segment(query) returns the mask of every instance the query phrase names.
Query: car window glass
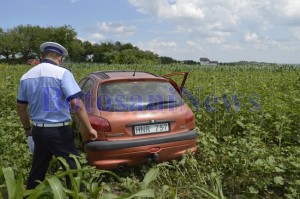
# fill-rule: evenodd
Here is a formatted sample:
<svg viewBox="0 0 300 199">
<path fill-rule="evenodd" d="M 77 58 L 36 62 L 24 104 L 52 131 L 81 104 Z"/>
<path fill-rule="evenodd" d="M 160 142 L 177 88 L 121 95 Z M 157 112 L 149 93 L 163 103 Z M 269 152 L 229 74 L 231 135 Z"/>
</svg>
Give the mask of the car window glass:
<svg viewBox="0 0 300 199">
<path fill-rule="evenodd" d="M 81 80 L 78 84 L 80 88 L 82 88 L 87 79 L 88 78 L 85 78 Z"/>
<path fill-rule="evenodd" d="M 107 83 L 99 86 L 97 96 L 97 103 L 98 109 L 105 111 L 134 111 L 153 110 L 169 108 L 173 108 L 182 105 L 182 98 L 174 88 L 169 82 L 149 81 L 137 81 L 135 82 L 117 82 Z"/>
<path fill-rule="evenodd" d="M 89 90 L 91 92 L 93 85 L 93 80 L 92 79 L 88 79 L 82 88 L 82 92 L 85 93 L 87 93 Z"/>
<path fill-rule="evenodd" d="M 84 95 L 83 99 L 84 103 L 86 100 L 89 100 L 92 93 L 92 89 L 94 84 L 94 81 L 92 79 L 88 78 L 86 82 L 85 82 L 83 87 L 81 88 Z"/>
</svg>

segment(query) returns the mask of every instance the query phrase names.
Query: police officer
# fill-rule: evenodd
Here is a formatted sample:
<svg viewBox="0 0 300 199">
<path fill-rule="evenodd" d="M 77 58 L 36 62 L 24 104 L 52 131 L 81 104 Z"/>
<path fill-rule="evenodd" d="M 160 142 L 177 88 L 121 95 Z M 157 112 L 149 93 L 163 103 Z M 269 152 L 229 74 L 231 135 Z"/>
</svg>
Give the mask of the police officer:
<svg viewBox="0 0 300 199">
<path fill-rule="evenodd" d="M 41 44 L 40 49 L 43 54 L 41 63 L 31 69 L 21 77 L 17 98 L 17 111 L 27 136 L 32 135 L 34 142 L 34 151 L 31 170 L 27 182 L 27 189 L 34 189 L 38 184 L 37 180 L 44 181 L 48 167 L 53 155 L 59 157 L 64 157 L 72 169 L 76 169 L 76 165 L 73 159 L 68 156 L 71 154 L 78 155 L 74 142 L 72 129 L 69 125 L 71 120 L 70 111 L 75 114 L 84 126 L 91 139 L 97 139 L 97 132 L 91 126 L 89 122 L 87 113 L 84 105 L 80 98 L 83 94 L 70 71 L 60 66 L 62 62 L 63 57 L 68 55 L 68 51 L 60 44 L 53 42 L 48 42 Z M 30 111 L 30 117 L 27 110 L 28 106 Z"/>
</svg>

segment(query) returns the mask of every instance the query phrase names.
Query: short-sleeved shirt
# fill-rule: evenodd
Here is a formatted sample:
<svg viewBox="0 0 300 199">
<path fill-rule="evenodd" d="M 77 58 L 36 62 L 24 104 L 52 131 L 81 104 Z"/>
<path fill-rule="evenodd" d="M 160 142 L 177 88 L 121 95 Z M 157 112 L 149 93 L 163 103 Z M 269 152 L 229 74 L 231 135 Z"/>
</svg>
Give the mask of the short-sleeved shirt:
<svg viewBox="0 0 300 199">
<path fill-rule="evenodd" d="M 30 110 L 30 115 L 32 122 L 41 123 L 49 123 L 66 122 L 71 120 L 70 111 L 70 99 L 81 96 L 82 94 L 81 89 L 80 89 L 71 72 L 65 68 L 59 66 L 50 60 L 44 59 L 42 63 L 34 67 L 27 72 L 22 77 L 20 81 L 20 86 L 18 91 L 17 102 L 29 104 Z"/>
</svg>

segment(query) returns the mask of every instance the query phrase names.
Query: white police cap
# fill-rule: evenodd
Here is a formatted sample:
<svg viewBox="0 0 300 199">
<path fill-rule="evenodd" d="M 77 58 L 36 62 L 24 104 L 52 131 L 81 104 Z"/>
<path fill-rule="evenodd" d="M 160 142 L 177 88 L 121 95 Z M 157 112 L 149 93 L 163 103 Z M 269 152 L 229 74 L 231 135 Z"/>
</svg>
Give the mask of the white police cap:
<svg viewBox="0 0 300 199">
<path fill-rule="evenodd" d="M 52 51 L 57 53 L 61 55 L 62 56 L 66 56 L 68 55 L 68 51 L 61 45 L 57 43 L 53 42 L 46 42 L 40 45 L 40 50 L 43 52 L 48 51 Z"/>
</svg>

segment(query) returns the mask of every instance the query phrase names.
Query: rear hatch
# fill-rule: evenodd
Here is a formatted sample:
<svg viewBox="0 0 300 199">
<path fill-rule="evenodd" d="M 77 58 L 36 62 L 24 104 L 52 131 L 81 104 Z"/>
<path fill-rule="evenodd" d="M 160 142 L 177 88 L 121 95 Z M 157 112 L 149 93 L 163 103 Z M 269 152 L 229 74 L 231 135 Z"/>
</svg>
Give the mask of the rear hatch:
<svg viewBox="0 0 300 199">
<path fill-rule="evenodd" d="M 107 120 L 110 126 L 109 131 L 105 131 L 101 137 L 105 136 L 108 141 L 132 139 L 140 139 L 152 137 L 157 137 L 186 132 L 194 128 L 194 116 L 191 110 L 183 101 L 177 90 L 169 81 L 158 80 L 160 81 L 151 80 L 147 81 L 144 78 L 143 80 L 127 81 L 111 81 L 101 84 L 98 89 L 97 96 L 97 107 L 102 118 Z"/>
</svg>

